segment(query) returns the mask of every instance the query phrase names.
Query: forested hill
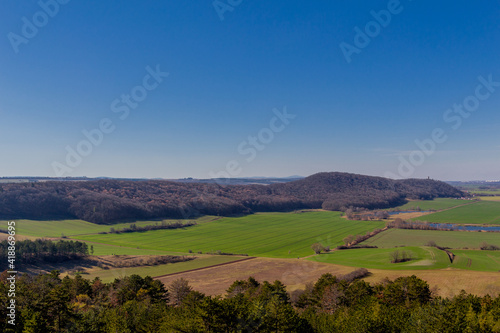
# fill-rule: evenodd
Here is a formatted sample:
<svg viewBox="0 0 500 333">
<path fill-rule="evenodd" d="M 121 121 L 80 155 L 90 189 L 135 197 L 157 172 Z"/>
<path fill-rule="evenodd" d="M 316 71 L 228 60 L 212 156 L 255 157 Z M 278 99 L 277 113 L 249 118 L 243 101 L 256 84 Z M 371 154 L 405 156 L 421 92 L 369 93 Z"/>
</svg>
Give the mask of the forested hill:
<svg viewBox="0 0 500 333">
<path fill-rule="evenodd" d="M 340 210 L 348 207 L 385 208 L 402 204 L 407 199 L 431 199 L 437 197 L 459 197 L 464 195 L 461 191 L 443 182 L 431 180 L 414 179 L 398 180 L 344 173 L 319 173 L 300 180 L 284 183 L 268 185 L 227 185 L 200 183 L 183 183 L 159 180 L 134 181 L 128 180 L 103 180 L 79 182 L 54 181 L 34 183 L 0 184 L 0 219 L 16 219 L 76 218 L 97 223 L 112 223 L 118 220 L 156 218 L 185 218 L 204 214 L 225 216 L 263 211 L 287 211 L 296 209 L 317 208 L 332 210 Z"/>
</svg>

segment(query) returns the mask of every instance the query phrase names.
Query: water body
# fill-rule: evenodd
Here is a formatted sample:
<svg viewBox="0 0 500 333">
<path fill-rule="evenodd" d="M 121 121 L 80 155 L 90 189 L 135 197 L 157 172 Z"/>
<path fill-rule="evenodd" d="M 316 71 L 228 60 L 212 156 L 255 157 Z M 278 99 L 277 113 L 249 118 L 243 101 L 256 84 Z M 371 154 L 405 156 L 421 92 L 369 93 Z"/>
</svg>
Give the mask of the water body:
<svg viewBox="0 0 500 333">
<path fill-rule="evenodd" d="M 424 213 L 433 212 L 431 211 L 397 211 L 393 212 L 389 212 L 389 215 L 396 215 L 406 213 Z"/>
<path fill-rule="evenodd" d="M 473 225 L 475 226 L 469 225 L 457 225 L 451 224 L 435 223 L 431 223 L 430 226 L 441 228 L 449 228 L 454 230 L 467 231 L 500 231 L 500 226 L 487 226 Z"/>
</svg>

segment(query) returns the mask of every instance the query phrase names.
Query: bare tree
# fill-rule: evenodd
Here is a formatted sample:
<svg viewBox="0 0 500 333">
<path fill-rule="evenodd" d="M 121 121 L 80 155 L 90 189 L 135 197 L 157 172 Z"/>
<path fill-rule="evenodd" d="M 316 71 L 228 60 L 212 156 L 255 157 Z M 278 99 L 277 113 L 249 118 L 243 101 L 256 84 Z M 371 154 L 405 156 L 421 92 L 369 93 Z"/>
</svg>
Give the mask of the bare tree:
<svg viewBox="0 0 500 333">
<path fill-rule="evenodd" d="M 395 251 L 390 253 L 390 255 L 391 263 L 395 263 L 399 262 L 399 259 L 400 255 L 399 250 L 397 250 Z"/>
<path fill-rule="evenodd" d="M 325 248 L 321 243 L 314 243 L 311 247 L 313 251 L 317 254 L 319 254 L 326 249 Z"/>
<path fill-rule="evenodd" d="M 176 306 L 180 305 L 185 297 L 192 291 L 192 287 L 189 286 L 188 281 L 183 278 L 181 278 L 173 281 L 170 285 L 168 289 L 170 293 L 170 299 L 172 304 Z"/>
</svg>

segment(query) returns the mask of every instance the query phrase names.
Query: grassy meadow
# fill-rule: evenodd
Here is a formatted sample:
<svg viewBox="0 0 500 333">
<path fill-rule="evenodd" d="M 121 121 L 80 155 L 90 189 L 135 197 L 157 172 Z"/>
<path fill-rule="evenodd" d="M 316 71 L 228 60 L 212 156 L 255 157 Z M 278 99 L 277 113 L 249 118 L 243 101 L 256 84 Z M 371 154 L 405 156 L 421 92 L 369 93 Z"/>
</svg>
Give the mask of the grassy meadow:
<svg viewBox="0 0 500 333">
<path fill-rule="evenodd" d="M 365 234 L 375 229 L 384 227 L 385 222 L 379 221 L 349 221 L 342 218 L 340 212 L 332 212 L 318 211 L 302 213 L 266 213 L 230 218 L 224 218 L 208 223 L 201 224 L 183 229 L 153 231 L 121 234 L 91 235 L 82 235 L 75 238 L 87 241 L 125 247 L 166 251 L 195 252 L 202 251 L 203 253 L 220 251 L 229 253 L 268 257 L 289 258 L 308 256 L 314 254 L 310 247 L 314 243 L 319 242 L 326 246 L 335 247 L 342 244 L 345 237 L 349 235 Z"/>
<path fill-rule="evenodd" d="M 182 272 L 186 271 L 230 262 L 245 258 L 246 257 L 228 256 L 203 256 L 191 261 L 174 263 L 151 266 L 147 266 L 111 269 L 106 270 L 98 269 L 82 275 L 86 278 L 91 280 L 98 276 L 103 282 L 111 282 L 115 279 L 134 274 L 145 276 L 157 276 Z"/>
<path fill-rule="evenodd" d="M 492 232 L 477 232 L 455 231 L 418 230 L 398 229 L 389 229 L 363 242 L 362 244 L 376 246 L 380 248 L 392 248 L 398 246 L 424 246 L 430 241 L 434 241 L 437 245 L 454 249 L 461 249 L 465 248 L 474 249 L 478 249 L 482 242 L 500 246 L 500 233 Z"/>
<path fill-rule="evenodd" d="M 109 232 L 111 228 L 118 230 L 128 228 L 132 223 L 142 227 L 152 225 L 161 224 L 162 220 L 149 221 L 137 221 L 108 225 L 102 225 L 80 220 L 16 220 L 16 233 L 25 236 L 31 236 L 41 238 L 57 238 L 63 236 L 73 236 L 89 234 L 95 234 L 101 232 Z M 205 216 L 198 219 L 188 221 L 194 221 L 201 224 L 215 219 L 218 217 L 209 216 Z M 0 228 L 7 229 L 7 221 L 0 221 Z M 188 220 L 172 220 L 163 220 L 168 223 L 171 222 L 179 222 L 177 221 L 187 222 Z"/>
<path fill-rule="evenodd" d="M 418 206 L 422 210 L 441 210 L 450 208 L 466 204 L 470 204 L 471 202 L 466 200 L 462 200 L 451 198 L 437 198 L 433 200 L 412 200 L 405 204 L 394 208 L 402 211 L 411 210 L 415 210 Z"/>
</svg>

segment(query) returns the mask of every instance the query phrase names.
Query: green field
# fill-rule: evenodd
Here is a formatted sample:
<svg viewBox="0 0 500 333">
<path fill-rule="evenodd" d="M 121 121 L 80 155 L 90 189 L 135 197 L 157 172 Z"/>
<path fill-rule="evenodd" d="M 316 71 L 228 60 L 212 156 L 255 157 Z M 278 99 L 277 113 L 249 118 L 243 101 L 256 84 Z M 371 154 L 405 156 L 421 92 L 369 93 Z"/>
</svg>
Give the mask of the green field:
<svg viewBox="0 0 500 333">
<path fill-rule="evenodd" d="M 480 271 L 500 271 L 500 251 L 492 251 L 470 250 L 454 250 L 452 251 L 456 256 L 454 260 L 453 267 L 464 269 Z"/>
<path fill-rule="evenodd" d="M 343 243 L 342 239 L 348 235 L 364 234 L 377 228 L 382 228 L 386 222 L 374 221 L 348 221 L 340 217 L 340 212 L 307 212 L 305 213 L 264 213 L 232 218 L 223 218 L 209 223 L 201 224 L 184 229 L 151 231 L 138 233 L 95 235 L 87 235 L 75 237 L 82 240 L 127 247 L 165 251 L 176 251 L 185 252 L 189 250 L 196 252 L 201 251 L 205 253 L 219 250 L 223 252 L 256 256 L 286 258 L 301 257 L 313 254 L 310 246 L 316 242 L 320 242 L 325 246 L 334 247 Z"/>
<path fill-rule="evenodd" d="M 86 241 L 86 242 L 89 247 L 92 245 L 94 249 L 94 255 L 147 255 L 188 255 L 188 252 L 166 251 L 157 250 L 151 249 L 145 249 L 134 247 L 135 248 L 130 247 L 110 245 L 106 244 L 94 243 Z"/>
<path fill-rule="evenodd" d="M 476 232 L 454 231 L 419 230 L 397 229 L 389 229 L 363 242 L 364 245 L 372 245 L 381 248 L 392 248 L 396 246 L 424 246 L 430 241 L 434 241 L 437 245 L 454 249 L 469 248 L 478 248 L 482 242 L 500 246 L 500 233 L 490 232 Z"/>
<path fill-rule="evenodd" d="M 500 195 L 500 189 L 486 190 L 477 189 L 470 192 L 479 195 L 485 194 L 488 195 Z"/>
<path fill-rule="evenodd" d="M 448 198 L 437 198 L 433 200 L 416 200 L 410 201 L 403 205 L 397 207 L 395 208 L 402 211 L 409 210 L 413 210 L 418 207 L 422 210 L 441 210 L 450 208 L 470 203 L 470 201 Z M 392 210 L 391 208 L 387 210 Z"/>
<path fill-rule="evenodd" d="M 103 282 L 110 282 L 115 279 L 134 274 L 140 275 L 144 277 L 147 276 L 157 276 L 181 272 L 194 269 L 230 262 L 244 258 L 245 257 L 221 256 L 203 256 L 191 261 L 168 264 L 153 266 L 147 266 L 124 268 L 120 268 L 104 270 L 97 270 L 87 274 L 83 274 L 82 276 L 88 279 L 93 279 L 98 276 Z"/>
<path fill-rule="evenodd" d="M 360 249 L 341 250 L 309 258 L 309 260 L 314 261 L 356 267 L 360 267 L 378 269 L 401 270 L 416 270 L 439 269 L 445 268 L 451 265 L 448 257 L 445 252 L 435 248 L 422 246 L 423 247 L 406 247 L 387 249 L 388 248 Z M 414 259 L 408 262 L 398 263 L 391 263 L 390 254 L 396 250 L 411 252 Z"/>
<path fill-rule="evenodd" d="M 478 271 L 500 271 L 500 251 L 462 250 L 451 250 L 456 256 L 452 264 L 445 252 L 436 248 L 421 246 L 423 247 L 412 247 L 368 249 L 356 249 L 336 251 L 309 258 L 309 260 L 355 267 L 360 267 L 376 269 L 397 270 L 427 270 L 434 269 L 453 268 Z M 390 254 L 396 250 L 402 250 L 409 251 L 413 254 L 414 259 L 408 262 L 394 264 L 390 262 Z"/>
<path fill-rule="evenodd" d="M 436 223 L 445 223 L 468 224 L 500 224 L 500 202 L 486 201 L 477 201 L 477 202 L 467 205 L 440 212 L 430 214 L 417 218 L 412 219 L 414 220 L 421 220 Z"/>
<path fill-rule="evenodd" d="M 101 225 L 88 222 L 81 220 L 46 220 L 42 221 L 34 220 L 15 220 L 16 224 L 16 233 L 20 235 L 28 236 L 52 238 L 61 237 L 61 235 L 70 236 L 89 234 L 93 234 L 101 232 L 109 232 L 111 227 L 117 230 L 129 227 L 133 223 L 139 226 L 143 226 L 159 224 L 163 221 L 143 221 L 131 222 L 109 225 Z M 217 217 L 209 216 L 205 216 L 195 220 L 189 220 L 201 224 L 215 219 Z M 7 229 L 7 221 L 0 221 L 0 229 Z M 176 222 L 180 220 L 163 220 L 167 222 Z"/>
</svg>

